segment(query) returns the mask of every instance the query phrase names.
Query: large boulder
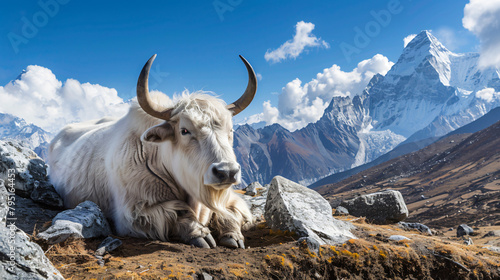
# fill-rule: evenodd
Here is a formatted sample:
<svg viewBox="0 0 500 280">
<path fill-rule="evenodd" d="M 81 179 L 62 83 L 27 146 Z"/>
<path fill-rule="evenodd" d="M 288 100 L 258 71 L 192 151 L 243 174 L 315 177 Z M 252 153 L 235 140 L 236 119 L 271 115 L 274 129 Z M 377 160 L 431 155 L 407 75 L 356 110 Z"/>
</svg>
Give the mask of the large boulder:
<svg viewBox="0 0 500 280">
<path fill-rule="evenodd" d="M 320 245 L 327 244 L 333 245 L 343 243 L 348 240 L 355 237 L 350 231 L 353 227 L 351 224 L 334 219 L 332 215 L 332 209 L 329 203 L 320 195 L 315 191 L 279 176 L 275 176 L 272 181 L 268 192 L 264 215 L 267 223 L 271 228 L 276 229 L 295 232 L 300 237 L 308 237 L 317 240 Z"/>
<path fill-rule="evenodd" d="M 47 167 L 44 161 L 36 155 L 36 153 L 20 144 L 12 141 L 4 141 L 0 140 L 0 179 L 3 179 L 6 183 L 10 179 L 12 179 L 16 190 L 16 193 L 27 198 L 40 182 L 47 181 Z"/>
<path fill-rule="evenodd" d="M 378 224 L 390 224 L 399 222 L 407 218 L 409 213 L 403 197 L 399 191 L 391 190 L 384 191 L 360 196 L 350 200 L 344 201 L 339 206 L 345 207 L 351 215 L 358 217 L 366 217 L 371 222 Z"/>
<path fill-rule="evenodd" d="M 88 238 L 111 235 L 111 230 L 109 224 L 98 206 L 94 202 L 86 201 L 79 204 L 76 208 L 64 211 L 58 214 L 52 221 L 52 225 L 46 230 L 38 234 L 38 237 L 44 239 L 50 244 L 55 244 L 65 241 L 68 237 L 77 238 Z"/>
<path fill-rule="evenodd" d="M 3 180 L 0 180 L 0 279 L 64 279 L 61 274 L 51 263 L 44 253 L 41 247 L 37 244 L 30 241 L 28 236 L 21 230 L 16 227 L 17 220 L 11 220 L 8 213 L 13 210 L 8 206 L 9 197 L 12 197 L 12 192 L 7 192 Z M 6 227 L 6 220 L 8 225 Z"/>
</svg>

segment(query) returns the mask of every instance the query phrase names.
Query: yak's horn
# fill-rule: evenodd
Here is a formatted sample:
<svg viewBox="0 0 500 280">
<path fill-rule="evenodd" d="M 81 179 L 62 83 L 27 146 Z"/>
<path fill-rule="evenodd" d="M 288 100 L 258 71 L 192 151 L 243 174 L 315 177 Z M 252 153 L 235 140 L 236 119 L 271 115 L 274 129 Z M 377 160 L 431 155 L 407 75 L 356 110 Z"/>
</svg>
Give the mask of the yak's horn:
<svg viewBox="0 0 500 280">
<path fill-rule="evenodd" d="M 246 90 L 240 98 L 236 101 L 231 104 L 227 105 L 227 109 L 231 111 L 234 116 L 242 111 L 250 104 L 254 97 L 257 90 L 257 80 L 256 75 L 252 67 L 245 58 L 244 59 L 241 55 L 239 56 L 244 63 L 247 69 L 249 79 Z"/>
<path fill-rule="evenodd" d="M 155 53 L 148 61 L 143 68 L 138 79 L 137 86 L 137 96 L 138 102 L 142 109 L 148 114 L 154 117 L 165 120 L 169 120 L 171 116 L 172 108 L 165 110 L 160 110 L 158 105 L 151 100 L 148 88 L 148 79 L 151 66 L 153 62 L 156 57 Z"/>
</svg>

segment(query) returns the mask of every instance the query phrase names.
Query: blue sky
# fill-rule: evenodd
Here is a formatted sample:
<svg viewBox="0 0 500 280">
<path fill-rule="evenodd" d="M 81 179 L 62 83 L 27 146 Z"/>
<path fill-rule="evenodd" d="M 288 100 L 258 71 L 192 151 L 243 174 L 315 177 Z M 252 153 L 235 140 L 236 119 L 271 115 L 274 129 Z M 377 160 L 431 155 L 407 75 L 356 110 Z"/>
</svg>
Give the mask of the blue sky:
<svg viewBox="0 0 500 280">
<path fill-rule="evenodd" d="M 184 1 L 95 1 L 41 0 L 39 3 L 57 3 L 57 11 L 45 17 L 40 14 L 47 13 L 37 1 L 2 1 L 0 5 L 0 86 L 4 86 L 29 65 L 38 65 L 50 69 L 59 81 L 65 82 L 68 78 L 116 89 L 119 96 L 126 100 L 134 96 L 138 73 L 151 54 L 158 54 L 155 64 L 157 76 L 153 81 L 155 88 L 169 95 L 186 89 L 193 91 L 202 89 L 215 92 L 227 102 L 232 102 L 243 92 L 247 81 L 246 70 L 237 55 L 242 54 L 261 76 L 258 93 L 252 105 L 236 118 L 237 122 L 248 116 L 262 112 L 265 100 L 276 107 L 283 87 L 298 77 L 305 84 L 324 69 L 336 64 L 344 71 L 352 71 L 359 62 L 380 53 L 395 63 L 403 48 L 403 37 L 428 29 L 449 48 L 456 52 L 478 51 L 479 40 L 461 25 L 466 1 L 449 0 L 437 1 L 426 0 L 354 1 L 252 1 L 246 0 Z M 297 22 L 314 23 L 313 35 L 321 42 L 320 46 L 306 48 L 295 58 L 290 58 L 277 62 L 267 61 L 264 56 L 267 51 L 275 50 L 294 36 Z M 374 31 L 367 44 L 358 48 L 359 52 L 348 57 L 341 50 L 341 43 L 355 46 L 356 27 L 363 30 L 375 19 L 373 14 L 389 10 L 388 5 L 396 5 L 401 12 L 390 14 L 390 19 Z M 21 43 L 12 43 L 12 36 L 22 36 L 26 20 L 40 26 Z"/>
</svg>

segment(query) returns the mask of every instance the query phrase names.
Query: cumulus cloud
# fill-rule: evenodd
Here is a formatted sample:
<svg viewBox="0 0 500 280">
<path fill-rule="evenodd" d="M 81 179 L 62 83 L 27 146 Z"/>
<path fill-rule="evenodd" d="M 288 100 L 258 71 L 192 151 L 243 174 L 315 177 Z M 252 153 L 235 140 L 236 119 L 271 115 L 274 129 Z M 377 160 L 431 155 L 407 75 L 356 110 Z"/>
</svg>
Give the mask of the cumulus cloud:
<svg viewBox="0 0 500 280">
<path fill-rule="evenodd" d="M 295 58 L 299 56 L 307 47 L 320 47 L 329 48 L 329 44 L 323 40 L 317 37 L 311 33 L 316 26 L 312 23 L 308 23 L 301 21 L 296 24 L 296 32 L 293 39 L 289 40 L 284 43 L 278 48 L 274 50 L 270 50 L 266 51 L 265 56 L 266 61 L 270 61 L 274 63 L 280 62 L 289 58 Z"/>
<path fill-rule="evenodd" d="M 479 65 L 482 67 L 488 67 L 493 66 L 500 67 L 500 0 L 472 0 L 464 7 L 464 16 L 462 20 L 463 26 L 474 34 L 480 39 L 481 47 Z"/>
<path fill-rule="evenodd" d="M 418 35 L 416 34 L 411 34 L 407 36 L 403 39 L 404 43 L 404 47 L 406 48 L 406 47 L 409 43 L 410 42 Z"/>
<path fill-rule="evenodd" d="M 105 116 L 119 116 L 125 114 L 129 106 L 118 95 L 115 89 L 88 83 L 82 83 L 73 79 L 68 79 L 63 83 L 57 79 L 51 70 L 40 66 L 30 65 L 22 75 L 17 79 L 0 88 L 0 112 L 7 113 L 20 117 L 50 132 L 56 132 L 69 123 L 99 118 Z"/>
<path fill-rule="evenodd" d="M 304 127 L 309 123 L 314 122 L 320 119 L 329 103 L 334 96 L 353 96 L 361 94 L 363 90 L 374 75 L 378 73 L 384 75 L 388 72 L 394 63 L 389 61 L 387 57 L 378 54 L 371 58 L 360 62 L 355 69 L 349 72 L 342 71 L 339 65 L 334 65 L 317 74 L 315 78 L 304 84 L 297 78 L 286 84 L 278 98 L 278 103 L 277 107 L 273 107 L 270 101 L 263 102 L 263 113 L 252 116 L 253 122 L 264 121 L 268 124 L 277 123 L 292 131 Z"/>
<path fill-rule="evenodd" d="M 496 92 L 493 88 L 486 88 L 476 92 L 476 97 L 484 100 L 488 102 L 490 102 L 494 100 L 495 99 L 499 99 L 500 101 L 500 92 Z"/>
</svg>

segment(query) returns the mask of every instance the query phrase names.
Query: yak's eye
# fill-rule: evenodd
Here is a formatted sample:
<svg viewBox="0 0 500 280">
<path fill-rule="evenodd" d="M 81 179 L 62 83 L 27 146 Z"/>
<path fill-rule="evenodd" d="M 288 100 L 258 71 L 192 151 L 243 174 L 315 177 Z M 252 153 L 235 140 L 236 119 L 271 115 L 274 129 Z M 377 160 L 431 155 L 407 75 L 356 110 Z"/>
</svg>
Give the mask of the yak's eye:
<svg viewBox="0 0 500 280">
<path fill-rule="evenodd" d="M 184 135 L 192 134 L 185 128 L 182 128 L 181 130 L 181 134 Z"/>
</svg>

